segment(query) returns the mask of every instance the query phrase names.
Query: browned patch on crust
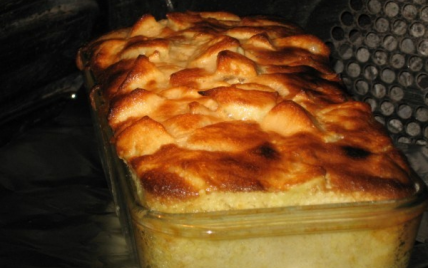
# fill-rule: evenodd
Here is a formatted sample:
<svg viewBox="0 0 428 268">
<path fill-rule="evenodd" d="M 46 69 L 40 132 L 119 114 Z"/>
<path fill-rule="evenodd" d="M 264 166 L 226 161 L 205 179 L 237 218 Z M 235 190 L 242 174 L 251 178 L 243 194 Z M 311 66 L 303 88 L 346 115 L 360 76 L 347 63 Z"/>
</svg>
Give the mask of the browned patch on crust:
<svg viewBox="0 0 428 268">
<path fill-rule="evenodd" d="M 185 86 L 189 87 L 198 88 L 199 83 L 199 79 L 200 81 L 202 77 L 209 75 L 207 71 L 203 69 L 199 68 L 196 68 L 192 69 L 185 69 L 175 73 L 170 76 L 170 82 L 172 86 L 176 87 L 181 86 Z"/>
<path fill-rule="evenodd" d="M 198 189 L 193 188 L 186 180 L 174 173 L 167 172 L 163 169 L 153 169 L 140 174 L 140 179 L 141 183 L 145 190 L 151 194 L 155 195 L 162 198 L 177 198 L 181 199 L 190 197 L 198 195 Z"/>
</svg>

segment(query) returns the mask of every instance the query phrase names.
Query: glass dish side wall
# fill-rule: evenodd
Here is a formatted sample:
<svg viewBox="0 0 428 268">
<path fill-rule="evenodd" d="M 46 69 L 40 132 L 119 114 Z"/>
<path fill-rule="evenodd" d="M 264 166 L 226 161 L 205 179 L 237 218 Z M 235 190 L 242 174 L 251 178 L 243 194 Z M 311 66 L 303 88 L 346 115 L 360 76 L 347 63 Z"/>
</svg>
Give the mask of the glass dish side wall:
<svg viewBox="0 0 428 268">
<path fill-rule="evenodd" d="M 176 235 L 166 234 L 149 229 L 134 221 L 135 232 L 141 267 L 162 268 L 182 267 L 203 268 L 237 267 L 258 268 L 262 267 L 277 268 L 294 268 L 307 267 L 330 268 L 352 267 L 354 268 L 365 267 L 382 268 L 386 267 L 403 268 L 407 267 L 416 230 L 420 219 L 416 217 L 403 224 L 386 228 L 313 233 L 277 236 L 274 232 L 270 236 L 254 237 L 244 237 L 237 239 L 224 237 L 223 239 L 197 238 L 182 237 L 178 229 Z"/>
</svg>

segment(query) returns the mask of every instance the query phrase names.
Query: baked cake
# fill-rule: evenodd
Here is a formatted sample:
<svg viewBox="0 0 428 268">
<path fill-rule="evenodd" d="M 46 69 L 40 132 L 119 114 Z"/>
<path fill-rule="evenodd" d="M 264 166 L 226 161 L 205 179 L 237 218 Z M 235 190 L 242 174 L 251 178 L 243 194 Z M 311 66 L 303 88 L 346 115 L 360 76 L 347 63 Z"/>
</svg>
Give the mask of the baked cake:
<svg viewBox="0 0 428 268">
<path fill-rule="evenodd" d="M 329 49 L 322 41 L 291 24 L 259 17 L 241 18 L 233 14 L 221 12 L 188 13 L 169 13 L 166 20 L 156 21 L 152 15 L 145 15 L 131 28 L 109 33 L 80 50 L 79 67 L 90 68 L 109 106 L 108 116 L 118 154 L 134 171 L 144 193 L 144 202 L 149 208 L 171 212 L 203 211 L 346 201 L 390 199 L 408 195 L 412 187 L 406 162 L 396 149 L 380 124 L 374 118 L 368 105 L 351 99 L 344 92 L 339 78 L 329 67 Z M 89 58 L 88 64 L 81 63 L 82 58 Z"/>
<path fill-rule="evenodd" d="M 134 177 L 140 203 L 149 210 L 171 213 L 190 213 L 290 206 L 398 199 L 412 195 L 415 191 L 409 167 L 405 159 L 393 145 L 382 125 L 374 119 L 369 104 L 356 101 L 346 94 L 339 78 L 329 66 L 329 49 L 320 39 L 287 22 L 263 17 L 242 17 L 226 12 L 168 13 L 166 19 L 157 20 L 151 15 L 145 15 L 131 27 L 106 34 L 81 49 L 77 58 L 79 68 L 91 72 L 97 84 L 94 90 L 99 90 L 106 105 L 104 112 L 113 133 L 112 141 L 120 158 L 126 163 Z M 203 257 L 204 245 L 193 243 L 175 244 L 170 240 L 154 236 L 141 244 L 165 248 L 156 252 L 145 249 L 145 259 L 155 259 L 149 267 L 189 267 L 173 258 L 195 252 L 199 254 L 181 262 L 193 263 L 191 267 L 219 267 L 195 259 Z M 337 241 L 345 246 L 362 242 L 360 250 L 366 252 L 367 241 L 387 251 L 399 245 L 399 239 L 404 233 L 395 229 L 376 236 L 380 239 L 362 235 L 370 240 L 359 240 L 357 234 L 342 234 L 353 236 Z M 383 264 L 395 262 L 383 253 L 376 257 L 382 264 L 378 266 L 372 260 L 360 263 L 349 253 L 354 262 L 348 266 L 340 259 L 341 267 L 392 267 Z M 255 253 L 240 251 L 242 246 L 225 244 L 208 250 L 238 251 L 234 253 L 245 258 Z M 226 267 L 254 267 L 248 263 L 244 265 L 221 260 Z M 320 251 L 324 246 L 324 237 L 313 244 Z M 275 265 L 272 255 L 267 267 L 281 267 L 282 261 Z M 302 267 L 325 267 L 320 263 Z M 269 243 L 285 243 L 268 238 Z M 253 246 L 262 247 L 259 240 Z M 317 256 L 320 261 L 329 259 Z"/>
</svg>

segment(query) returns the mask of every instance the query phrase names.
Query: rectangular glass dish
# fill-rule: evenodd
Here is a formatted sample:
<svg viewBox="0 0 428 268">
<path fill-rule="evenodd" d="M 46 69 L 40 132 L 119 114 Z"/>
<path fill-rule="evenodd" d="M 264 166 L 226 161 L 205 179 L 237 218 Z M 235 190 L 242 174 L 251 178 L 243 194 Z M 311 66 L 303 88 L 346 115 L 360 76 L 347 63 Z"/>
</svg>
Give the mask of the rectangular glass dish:
<svg viewBox="0 0 428 268">
<path fill-rule="evenodd" d="M 99 92 L 96 88 L 92 93 L 93 117 L 101 151 L 102 161 L 117 208 L 117 213 L 121 221 L 125 235 L 138 263 L 143 268 L 180 268 L 184 267 L 199 268 L 239 267 L 254 268 L 292 268 L 308 267 L 327 268 L 343 267 L 398 268 L 407 267 L 422 214 L 427 204 L 427 190 L 422 180 L 414 176 L 415 194 L 405 199 L 380 201 L 317 205 L 213 212 L 174 214 L 148 210 L 138 203 L 135 186 L 128 168 L 117 156 L 114 147 L 111 143 L 111 132 L 103 111 L 103 103 Z M 88 73 L 86 79 L 88 88 L 91 88 L 91 77 Z"/>
</svg>

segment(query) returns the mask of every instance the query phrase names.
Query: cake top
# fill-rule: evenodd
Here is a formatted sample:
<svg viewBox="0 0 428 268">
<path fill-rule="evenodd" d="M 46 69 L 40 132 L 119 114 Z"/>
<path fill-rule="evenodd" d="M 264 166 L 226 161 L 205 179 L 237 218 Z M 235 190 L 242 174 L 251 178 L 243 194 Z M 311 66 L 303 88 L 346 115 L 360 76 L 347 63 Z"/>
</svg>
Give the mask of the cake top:
<svg viewBox="0 0 428 268">
<path fill-rule="evenodd" d="M 369 105 L 350 99 L 342 89 L 340 79 L 329 67 L 329 49 L 322 41 L 292 24 L 263 17 L 241 17 L 225 12 L 169 13 L 166 19 L 157 21 L 152 15 L 145 15 L 132 27 L 112 32 L 101 37 L 80 50 L 77 64 L 82 69 L 91 69 L 107 105 L 108 120 L 114 134 L 114 141 L 118 154 L 135 171 L 146 194 L 164 202 L 175 200 L 187 200 L 215 192 L 281 192 L 317 180 L 315 191 L 333 192 L 352 196 L 356 199 L 386 199 L 403 197 L 413 190 L 408 165 L 402 155 L 394 147 L 383 127 L 374 119 Z"/>
</svg>

